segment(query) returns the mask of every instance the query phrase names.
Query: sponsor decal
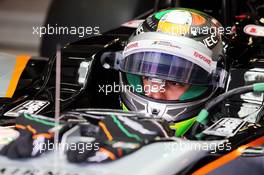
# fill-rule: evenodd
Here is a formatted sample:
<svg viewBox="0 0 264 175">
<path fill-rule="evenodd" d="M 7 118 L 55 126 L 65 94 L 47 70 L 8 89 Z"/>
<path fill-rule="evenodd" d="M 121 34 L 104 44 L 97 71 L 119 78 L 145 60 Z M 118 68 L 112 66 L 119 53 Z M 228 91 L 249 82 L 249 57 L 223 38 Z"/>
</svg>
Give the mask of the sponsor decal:
<svg viewBox="0 0 264 175">
<path fill-rule="evenodd" d="M 155 41 L 151 44 L 154 45 L 160 45 L 174 48 L 180 49 L 182 48 L 169 42 L 163 41 Z"/>
<path fill-rule="evenodd" d="M 212 48 L 217 44 L 219 40 L 218 41 L 218 36 L 215 34 L 213 34 L 203 40 L 203 44 L 210 48 Z"/>
<path fill-rule="evenodd" d="M 212 61 L 212 60 L 201 54 L 195 51 L 193 55 L 197 58 L 198 58 L 203 61 L 207 63 L 209 65 L 211 65 Z"/>
<path fill-rule="evenodd" d="M 37 114 L 50 104 L 51 103 L 47 101 L 37 100 L 29 100 L 16 107 L 5 113 L 4 116 L 14 117 L 18 117 L 21 113 L 36 114 Z"/>
<path fill-rule="evenodd" d="M 125 49 L 125 51 L 133 48 L 137 48 L 138 46 L 138 42 L 134 42 L 136 43 L 132 43 L 128 44 L 128 45 Z"/>
<path fill-rule="evenodd" d="M 226 137 L 228 138 L 234 136 L 240 129 L 241 128 L 245 125 L 246 121 L 243 120 L 238 118 L 223 118 L 219 120 L 214 124 L 202 132 L 203 134 L 210 135 Z"/>
<path fill-rule="evenodd" d="M 152 17 L 151 16 L 147 18 L 146 21 L 146 22 L 148 26 L 151 30 L 151 31 L 155 31 L 156 30 L 158 25 Z"/>
<path fill-rule="evenodd" d="M 264 37 L 264 28 L 263 26 L 253 25 L 247 25 L 244 27 L 244 31 L 243 29 L 244 33 L 245 33 L 249 35 L 256 36 Z"/>
<path fill-rule="evenodd" d="M 131 28 L 138 28 L 139 26 L 144 20 L 133 20 L 129 21 L 121 25 L 121 26 Z"/>
</svg>

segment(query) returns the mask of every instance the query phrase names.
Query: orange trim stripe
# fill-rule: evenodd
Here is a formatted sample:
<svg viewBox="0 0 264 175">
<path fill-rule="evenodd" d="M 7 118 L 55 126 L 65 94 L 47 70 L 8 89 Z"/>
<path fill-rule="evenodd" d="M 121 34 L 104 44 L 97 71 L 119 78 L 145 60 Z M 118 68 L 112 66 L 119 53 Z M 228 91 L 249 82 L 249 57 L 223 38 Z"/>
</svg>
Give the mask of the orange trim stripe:
<svg viewBox="0 0 264 175">
<path fill-rule="evenodd" d="M 15 127 L 15 128 L 20 129 L 26 129 L 26 127 L 25 126 L 16 124 Z"/>
<path fill-rule="evenodd" d="M 202 175 L 207 174 L 212 171 L 224 165 L 240 156 L 243 152 L 243 151 L 249 147 L 253 147 L 258 146 L 264 144 L 264 136 L 261 137 L 245 145 L 239 147 L 235 150 L 227 154 L 212 162 L 199 169 L 192 174 L 193 175 Z"/>
<path fill-rule="evenodd" d="M 104 148 L 101 148 L 98 150 L 107 154 L 111 160 L 116 160 L 116 156 L 110 151 Z"/>
<path fill-rule="evenodd" d="M 33 136 L 33 139 L 37 139 L 37 138 L 42 136 L 43 137 L 47 139 L 49 139 L 53 138 L 53 134 L 45 133 L 41 133 L 43 134 L 37 134 Z"/>
<path fill-rule="evenodd" d="M 21 75 L 25 68 L 27 64 L 31 57 L 32 56 L 22 55 L 21 55 L 16 57 L 16 62 L 12 76 L 11 80 L 10 80 L 8 88 L 6 94 L 6 98 L 12 98 L 13 95 L 15 91 Z"/>
<path fill-rule="evenodd" d="M 103 122 L 99 122 L 99 125 L 103 130 L 107 137 L 110 142 L 111 140 L 112 142 L 113 138 L 111 134 L 104 123 Z"/>
<path fill-rule="evenodd" d="M 27 125 L 27 129 L 34 134 L 38 133 L 37 132 L 34 128 L 29 125 Z"/>
</svg>

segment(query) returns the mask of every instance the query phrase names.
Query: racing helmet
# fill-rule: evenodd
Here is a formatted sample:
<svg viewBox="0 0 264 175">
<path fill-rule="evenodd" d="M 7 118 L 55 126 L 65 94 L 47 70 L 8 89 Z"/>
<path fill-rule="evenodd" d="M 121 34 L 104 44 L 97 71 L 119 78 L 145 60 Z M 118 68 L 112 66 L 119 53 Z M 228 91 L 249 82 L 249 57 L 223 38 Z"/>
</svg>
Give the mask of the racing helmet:
<svg viewBox="0 0 264 175">
<path fill-rule="evenodd" d="M 227 75 L 224 58 L 221 34 L 218 30 L 221 25 L 216 19 L 204 13 L 195 10 L 180 8 L 169 9 L 158 12 L 151 15 L 138 27 L 135 33 L 131 36 L 122 53 L 117 63 L 117 66 L 120 72 L 120 85 L 125 88 L 120 94 L 122 108 L 125 110 L 131 110 L 153 115 L 156 118 L 161 118 L 173 123 L 190 123 L 194 120 L 196 115 L 201 109 L 206 101 L 216 93 L 218 89 L 224 87 Z"/>
</svg>

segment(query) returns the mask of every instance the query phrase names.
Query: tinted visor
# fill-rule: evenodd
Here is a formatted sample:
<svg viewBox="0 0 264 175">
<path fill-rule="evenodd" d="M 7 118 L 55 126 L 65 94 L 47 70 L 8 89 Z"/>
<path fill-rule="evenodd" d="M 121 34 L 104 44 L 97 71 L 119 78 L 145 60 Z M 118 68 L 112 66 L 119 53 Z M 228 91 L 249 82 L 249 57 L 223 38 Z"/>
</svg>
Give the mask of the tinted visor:
<svg viewBox="0 0 264 175">
<path fill-rule="evenodd" d="M 177 56 L 164 53 L 152 52 L 141 52 L 137 53 L 134 53 L 128 56 L 121 60 L 119 64 L 121 71 L 128 73 L 159 78 L 161 79 L 179 82 L 182 83 L 197 85 L 212 85 L 212 75 L 205 70 L 199 66 L 183 58 Z"/>
</svg>

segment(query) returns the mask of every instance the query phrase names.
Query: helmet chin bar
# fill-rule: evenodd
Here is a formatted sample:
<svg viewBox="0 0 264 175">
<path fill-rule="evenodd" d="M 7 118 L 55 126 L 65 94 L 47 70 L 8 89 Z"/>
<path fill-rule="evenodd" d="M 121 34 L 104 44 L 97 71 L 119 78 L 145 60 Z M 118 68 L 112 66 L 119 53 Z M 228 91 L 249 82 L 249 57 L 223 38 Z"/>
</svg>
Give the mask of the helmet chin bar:
<svg viewBox="0 0 264 175">
<path fill-rule="evenodd" d="M 161 104 L 149 101 L 147 104 L 147 113 L 157 116 L 157 118 L 162 118 L 162 116 L 165 120 L 169 121 L 171 120 L 170 117 L 166 116 L 166 111 L 167 105 L 165 104 Z"/>
<path fill-rule="evenodd" d="M 182 113 L 188 109 L 186 108 L 180 109 L 179 107 L 179 111 L 177 115 L 172 116 L 167 113 L 169 109 L 168 110 L 168 105 L 166 104 L 159 103 L 148 101 L 147 108 L 147 112 L 148 114 L 152 114 L 155 118 L 158 118 L 163 119 L 169 122 L 173 122 L 175 119 L 176 118 Z"/>
<path fill-rule="evenodd" d="M 209 96 L 202 99 L 190 102 L 180 102 L 176 103 L 172 102 L 157 102 L 148 97 L 144 97 L 138 94 L 130 92 L 127 88 L 127 90 L 121 93 L 121 97 L 122 101 L 129 109 L 133 111 L 137 111 L 148 114 L 154 117 L 154 118 L 158 118 L 163 119 L 169 122 L 176 122 L 182 120 L 183 120 L 194 117 L 200 110 L 200 109 L 204 107 L 202 105 L 215 94 L 216 90 L 216 88 Z M 120 72 L 120 85 L 124 87 L 124 84 L 122 79 L 122 75 Z M 188 115 L 190 111 L 195 114 L 188 116 L 190 115 Z M 173 111 L 173 114 L 171 114 L 171 111 Z M 186 118 L 184 117 L 189 116 Z"/>
</svg>

